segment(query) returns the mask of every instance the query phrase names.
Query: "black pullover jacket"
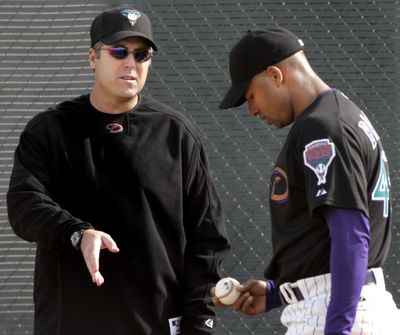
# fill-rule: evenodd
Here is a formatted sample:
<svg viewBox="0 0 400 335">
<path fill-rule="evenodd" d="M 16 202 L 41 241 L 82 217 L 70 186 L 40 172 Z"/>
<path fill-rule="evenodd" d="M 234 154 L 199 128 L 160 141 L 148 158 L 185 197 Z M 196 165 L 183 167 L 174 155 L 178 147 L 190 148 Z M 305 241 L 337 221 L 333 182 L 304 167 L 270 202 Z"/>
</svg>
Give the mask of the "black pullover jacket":
<svg viewBox="0 0 400 335">
<path fill-rule="evenodd" d="M 184 334 L 209 334 L 215 327 L 215 320 L 209 297 L 210 288 L 219 278 L 220 263 L 229 246 L 221 206 L 210 174 L 202 145 L 191 124 L 181 114 L 162 104 L 143 96 L 134 109 L 126 113 L 115 115 L 98 112 L 90 103 L 88 94 L 70 101 L 66 101 L 34 117 L 28 124 L 22 134 L 17 148 L 7 199 L 10 224 L 19 237 L 37 244 L 34 286 L 35 316 L 35 335 L 106 335 L 151 334 L 155 335 Z M 100 271 L 106 280 L 100 288 L 93 285 L 81 253 L 72 247 L 70 237 L 75 230 L 93 228 L 110 234 L 121 250 L 115 255 L 104 249 L 100 255 Z"/>
</svg>

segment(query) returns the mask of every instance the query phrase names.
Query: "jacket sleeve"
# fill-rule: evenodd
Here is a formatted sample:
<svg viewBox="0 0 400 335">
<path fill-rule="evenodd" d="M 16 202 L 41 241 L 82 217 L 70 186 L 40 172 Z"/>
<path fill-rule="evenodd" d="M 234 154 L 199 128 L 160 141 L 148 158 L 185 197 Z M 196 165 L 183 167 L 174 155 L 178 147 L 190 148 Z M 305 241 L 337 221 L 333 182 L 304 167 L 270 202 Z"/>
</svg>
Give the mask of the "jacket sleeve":
<svg viewBox="0 0 400 335">
<path fill-rule="evenodd" d="M 216 325 L 215 315 L 211 306 L 210 290 L 220 278 L 220 268 L 223 257 L 228 251 L 230 247 L 227 235 L 221 204 L 209 173 L 205 154 L 202 145 L 197 143 L 191 159 L 187 181 L 184 215 L 187 244 L 185 256 L 184 284 L 184 309 L 181 327 L 183 334 L 211 334 Z"/>
<path fill-rule="evenodd" d="M 49 167 L 44 138 L 42 134 L 35 134 L 31 128 L 25 130 L 21 135 L 19 144 L 15 152 L 14 159 L 14 164 L 10 180 L 9 188 L 7 194 L 7 206 L 9 221 L 12 228 L 18 237 L 31 242 L 36 242 L 39 247 L 51 250 L 62 250 L 71 249 L 70 236 L 74 231 L 85 228 L 91 228 L 91 225 L 80 220 L 74 217 L 67 211 L 63 209 L 53 200 L 49 191 L 50 179 Z"/>
</svg>

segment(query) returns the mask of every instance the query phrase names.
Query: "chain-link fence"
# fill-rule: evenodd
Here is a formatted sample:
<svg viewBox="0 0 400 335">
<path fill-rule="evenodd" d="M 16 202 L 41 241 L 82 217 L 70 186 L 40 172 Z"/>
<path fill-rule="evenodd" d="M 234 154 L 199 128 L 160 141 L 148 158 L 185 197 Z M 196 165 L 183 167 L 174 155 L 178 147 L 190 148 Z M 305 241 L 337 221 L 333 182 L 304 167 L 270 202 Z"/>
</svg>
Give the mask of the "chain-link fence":
<svg viewBox="0 0 400 335">
<path fill-rule="evenodd" d="M 307 55 L 314 68 L 329 85 L 340 89 L 361 107 L 375 125 L 384 143 L 390 163 L 394 200 L 393 240 L 390 254 L 385 267 L 388 288 L 400 305 L 400 270 L 399 185 L 400 171 L 399 138 L 400 122 L 398 102 L 399 83 L 398 74 L 398 15 L 399 1 L 341 0 L 330 1 L 314 0 L 263 1 L 247 0 L 240 1 L 226 0 L 141 0 L 132 2 L 149 15 L 153 22 L 155 37 L 161 49 L 154 59 L 146 93 L 186 114 L 193 122 L 204 140 L 212 171 L 223 203 L 233 248 L 232 253 L 224 262 L 224 272 L 242 281 L 252 277 L 260 277 L 271 256 L 270 227 L 268 201 L 269 174 L 288 131 L 271 129 L 256 119 L 249 116 L 244 106 L 234 111 L 220 111 L 217 107 L 228 86 L 229 80 L 227 72 L 228 53 L 232 45 L 249 29 L 281 25 L 297 33 L 305 41 Z M 9 0 L 0 2 L 0 221 L 0 334 L 31 334 L 33 313 L 32 300 L 33 269 L 35 246 L 16 238 L 8 224 L 5 202 L 5 195 L 12 166 L 12 157 L 20 132 L 31 117 L 57 102 L 75 97 L 90 90 L 93 77 L 87 59 L 89 40 L 88 30 L 93 17 L 103 9 L 124 2 L 106 1 Z M 279 310 L 252 319 L 226 309 L 217 309 L 219 320 L 218 334 L 284 334 L 279 319 Z"/>
</svg>

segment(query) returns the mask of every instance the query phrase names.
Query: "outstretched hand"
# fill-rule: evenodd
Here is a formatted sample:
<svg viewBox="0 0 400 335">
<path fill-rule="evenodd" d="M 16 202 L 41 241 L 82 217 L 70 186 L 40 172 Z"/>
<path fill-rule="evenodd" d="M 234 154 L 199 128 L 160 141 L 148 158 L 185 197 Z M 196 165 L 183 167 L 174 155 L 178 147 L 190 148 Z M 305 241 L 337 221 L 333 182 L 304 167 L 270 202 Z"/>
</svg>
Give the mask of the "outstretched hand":
<svg viewBox="0 0 400 335">
<path fill-rule="evenodd" d="M 230 307 L 236 311 L 241 312 L 249 316 L 253 316 L 262 313 L 266 312 L 266 282 L 264 281 L 254 279 L 250 279 L 237 287 L 237 289 L 241 294 L 237 300 L 234 304 L 229 306 L 222 304 L 219 300 L 215 295 L 215 287 L 212 288 L 211 292 L 212 296 L 212 300 L 215 306 L 226 307 Z"/>
<path fill-rule="evenodd" d="M 114 241 L 111 236 L 101 231 L 96 230 L 92 229 L 87 229 L 84 233 L 82 239 L 80 247 L 86 264 L 92 278 L 92 282 L 99 286 L 100 286 L 104 283 L 104 279 L 99 270 L 99 263 L 100 253 L 101 249 L 107 249 L 111 252 L 115 253 L 119 252 L 119 249 Z"/>
</svg>

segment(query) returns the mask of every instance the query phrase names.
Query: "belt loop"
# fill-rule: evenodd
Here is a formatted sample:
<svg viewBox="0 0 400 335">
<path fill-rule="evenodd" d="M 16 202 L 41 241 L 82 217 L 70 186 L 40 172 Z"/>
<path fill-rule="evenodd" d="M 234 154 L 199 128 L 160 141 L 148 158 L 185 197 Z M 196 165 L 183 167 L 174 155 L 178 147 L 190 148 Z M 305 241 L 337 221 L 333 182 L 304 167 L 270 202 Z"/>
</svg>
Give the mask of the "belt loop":
<svg viewBox="0 0 400 335">
<path fill-rule="evenodd" d="M 382 268 L 372 268 L 368 271 L 372 273 L 375 280 L 376 285 L 381 288 L 386 289 L 386 287 L 383 273 Z"/>
<path fill-rule="evenodd" d="M 288 282 L 280 285 L 279 289 L 284 299 L 287 304 L 292 304 L 298 302 L 298 300 L 294 292 L 290 286 L 292 284 Z"/>
<path fill-rule="evenodd" d="M 377 282 L 374 272 L 372 270 L 368 270 L 366 274 L 366 279 L 365 277 L 364 285 L 369 285 L 376 284 Z"/>
</svg>

